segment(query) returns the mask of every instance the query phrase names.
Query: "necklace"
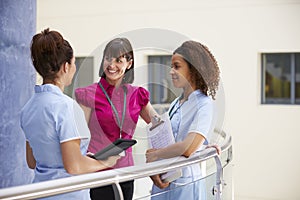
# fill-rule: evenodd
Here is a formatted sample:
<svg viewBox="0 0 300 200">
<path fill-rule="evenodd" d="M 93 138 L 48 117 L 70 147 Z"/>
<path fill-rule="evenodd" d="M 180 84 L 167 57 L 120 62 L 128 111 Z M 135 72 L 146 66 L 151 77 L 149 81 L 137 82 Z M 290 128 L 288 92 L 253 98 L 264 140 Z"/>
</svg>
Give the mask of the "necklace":
<svg viewBox="0 0 300 200">
<path fill-rule="evenodd" d="M 122 127 L 124 122 L 126 111 L 126 104 L 127 88 L 124 86 L 123 85 L 124 95 L 123 110 L 122 115 L 122 119 L 120 120 L 118 113 L 112 101 L 104 88 L 100 82 L 98 82 L 98 84 L 102 90 L 106 97 L 106 98 L 110 104 L 112 108 L 118 123 L 118 125 L 120 129 L 120 138 L 122 138 Z"/>
</svg>

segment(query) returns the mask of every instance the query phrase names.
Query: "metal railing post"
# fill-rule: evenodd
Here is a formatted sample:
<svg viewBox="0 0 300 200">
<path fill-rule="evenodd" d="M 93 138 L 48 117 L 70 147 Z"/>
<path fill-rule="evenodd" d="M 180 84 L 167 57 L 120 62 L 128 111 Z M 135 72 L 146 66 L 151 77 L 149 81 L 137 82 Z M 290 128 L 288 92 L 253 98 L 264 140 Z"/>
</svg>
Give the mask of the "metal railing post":
<svg viewBox="0 0 300 200">
<path fill-rule="evenodd" d="M 216 198 L 214 199 L 218 200 L 221 200 L 223 184 L 224 184 L 223 175 L 223 169 L 221 161 L 219 157 L 220 156 L 216 156 L 214 157 L 216 164 L 217 171 L 216 174 L 216 185 L 213 186 L 212 193 Z"/>
<path fill-rule="evenodd" d="M 117 200 L 124 200 L 123 193 L 119 182 L 117 181 L 116 183 L 112 184 L 113 189 L 115 198 Z"/>
</svg>

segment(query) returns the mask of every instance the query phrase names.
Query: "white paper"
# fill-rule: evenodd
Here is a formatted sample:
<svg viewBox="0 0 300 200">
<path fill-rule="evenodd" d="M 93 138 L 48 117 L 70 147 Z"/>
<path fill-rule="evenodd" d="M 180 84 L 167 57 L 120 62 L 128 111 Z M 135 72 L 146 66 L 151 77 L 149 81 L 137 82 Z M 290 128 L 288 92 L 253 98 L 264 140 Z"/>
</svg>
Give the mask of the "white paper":
<svg viewBox="0 0 300 200">
<path fill-rule="evenodd" d="M 151 131 L 152 123 L 148 124 L 147 127 L 147 131 L 149 144 L 150 148 L 159 149 L 159 148 L 163 148 L 175 143 L 175 140 L 172 131 L 171 123 L 169 117 L 168 113 L 164 113 L 164 114 L 160 116 L 160 120 L 163 122 L 157 126 L 153 129 Z M 182 176 L 182 170 L 180 170 L 182 169 L 176 170 L 165 173 L 161 176 L 164 182 L 169 182 L 173 181 Z"/>
<path fill-rule="evenodd" d="M 148 124 L 147 127 L 148 139 L 150 148 L 155 148 L 155 149 L 167 147 L 168 146 L 175 143 L 174 137 L 172 131 L 171 122 L 170 122 L 168 113 L 164 113 L 161 117 L 160 120 L 163 121 L 163 122 L 152 130 L 150 130 L 153 125 L 151 124 L 153 123 Z"/>
</svg>

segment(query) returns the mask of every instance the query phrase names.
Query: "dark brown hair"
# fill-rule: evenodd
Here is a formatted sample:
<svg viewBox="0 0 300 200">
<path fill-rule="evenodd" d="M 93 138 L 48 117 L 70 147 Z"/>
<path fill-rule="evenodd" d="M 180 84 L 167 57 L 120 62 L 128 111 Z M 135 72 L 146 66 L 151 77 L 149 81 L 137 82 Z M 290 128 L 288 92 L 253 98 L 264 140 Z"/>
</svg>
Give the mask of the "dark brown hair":
<svg viewBox="0 0 300 200">
<path fill-rule="evenodd" d="M 69 42 L 65 40 L 59 32 L 55 31 L 49 31 L 49 27 L 43 31 L 33 36 L 31 43 L 31 58 L 34 66 L 37 72 L 45 79 L 54 80 L 56 77 L 57 73 L 60 69 L 62 65 L 67 62 L 71 64 L 71 60 L 73 57 L 73 50 Z"/>
<path fill-rule="evenodd" d="M 106 78 L 106 76 L 103 70 L 103 65 L 105 58 L 116 58 L 123 57 L 128 61 L 132 60 L 132 64 L 130 68 L 125 70 L 125 74 L 122 83 L 133 83 L 134 79 L 134 56 L 132 47 L 130 41 L 126 38 L 116 38 L 112 40 L 106 45 L 106 46 L 104 50 L 102 60 L 100 66 L 99 73 L 99 77 Z"/>
<path fill-rule="evenodd" d="M 215 100 L 216 91 L 218 88 L 220 77 L 220 71 L 216 60 L 212 54 L 207 47 L 200 43 L 195 41 L 186 41 L 172 53 L 174 54 L 180 54 L 184 59 L 188 63 L 192 78 L 192 81 L 194 81 L 197 89 L 198 89 L 207 96 L 211 96 Z"/>
</svg>

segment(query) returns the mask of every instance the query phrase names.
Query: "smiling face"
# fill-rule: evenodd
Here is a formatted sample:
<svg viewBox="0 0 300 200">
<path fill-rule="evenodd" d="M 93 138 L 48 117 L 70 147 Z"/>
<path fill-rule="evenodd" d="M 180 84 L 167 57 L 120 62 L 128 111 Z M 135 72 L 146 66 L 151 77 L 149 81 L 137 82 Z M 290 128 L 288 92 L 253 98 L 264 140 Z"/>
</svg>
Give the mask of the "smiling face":
<svg viewBox="0 0 300 200">
<path fill-rule="evenodd" d="M 114 85 L 118 84 L 131 83 L 134 81 L 134 56 L 132 48 L 130 41 L 126 38 L 115 38 L 108 43 L 105 47 L 99 71 L 99 77 L 106 79 L 110 84 Z"/>
<path fill-rule="evenodd" d="M 171 77 L 174 87 L 179 88 L 186 88 L 191 87 L 191 77 L 189 65 L 183 58 L 180 54 L 175 53 L 172 57 L 172 61 L 170 73 Z"/>
<path fill-rule="evenodd" d="M 104 58 L 103 67 L 107 82 L 111 84 L 111 85 L 115 85 L 122 82 L 122 79 L 124 76 L 126 69 L 130 69 L 130 68 L 132 64 L 132 60 L 127 61 L 127 59 L 123 56 L 121 56 L 117 58 L 109 57 L 105 56 Z"/>
</svg>

